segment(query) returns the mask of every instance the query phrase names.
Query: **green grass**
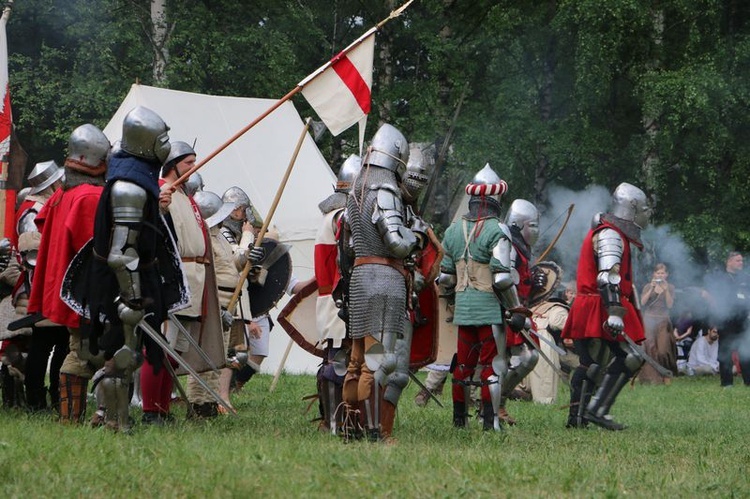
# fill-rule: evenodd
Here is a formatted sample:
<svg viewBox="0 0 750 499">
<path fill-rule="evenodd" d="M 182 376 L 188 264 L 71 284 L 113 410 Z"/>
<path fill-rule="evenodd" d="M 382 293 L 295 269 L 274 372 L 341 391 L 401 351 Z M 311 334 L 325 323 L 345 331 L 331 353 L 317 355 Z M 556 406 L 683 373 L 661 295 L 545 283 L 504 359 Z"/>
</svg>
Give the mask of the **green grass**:
<svg viewBox="0 0 750 499">
<path fill-rule="evenodd" d="M 401 402 L 394 433 L 399 442 L 392 446 L 359 442 L 348 444 L 316 430 L 302 397 L 314 391 L 314 379 L 309 376 L 283 376 L 273 394 L 268 392 L 271 376 L 256 376 L 234 400 L 240 416 L 199 423 L 184 421 L 184 406 L 177 406 L 178 423 L 166 428 L 137 427 L 133 435 L 112 434 L 108 430 L 61 426 L 49 415 L 28 415 L 16 411 L 0 410 L 0 491 L 7 497 L 440 497 L 749 497 L 750 388 L 720 389 L 717 379 L 676 379 L 671 386 L 627 386 L 614 408 L 616 418 L 630 426 L 625 432 L 608 432 L 600 429 L 570 430 L 564 428 L 566 411 L 556 406 L 542 406 L 527 402 L 509 402 L 508 410 L 520 423 L 504 433 L 482 432 L 478 420 L 464 431 L 452 428 L 449 389 L 442 397 L 444 410 L 431 403 L 422 410 L 412 403 L 417 387 L 410 384 Z M 561 389 L 561 399 L 567 398 L 567 388 Z"/>
</svg>

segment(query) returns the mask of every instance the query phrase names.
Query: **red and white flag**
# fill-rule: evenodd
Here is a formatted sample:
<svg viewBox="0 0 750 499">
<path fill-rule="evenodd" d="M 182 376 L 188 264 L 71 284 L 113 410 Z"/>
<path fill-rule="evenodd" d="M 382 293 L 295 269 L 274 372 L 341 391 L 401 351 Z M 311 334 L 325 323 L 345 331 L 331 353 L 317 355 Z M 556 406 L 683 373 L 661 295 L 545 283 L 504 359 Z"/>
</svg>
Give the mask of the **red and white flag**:
<svg viewBox="0 0 750 499">
<path fill-rule="evenodd" d="M 2 235 L 6 237 L 12 237 L 14 224 L 16 192 L 8 188 L 7 184 L 10 165 L 10 150 L 12 119 L 10 100 L 8 68 L 8 53 L 6 27 L 11 8 L 7 5 L 0 19 L 0 209 L 3 215 L 0 221 L 2 228 Z"/>
<path fill-rule="evenodd" d="M 320 68 L 298 84 L 302 89 L 302 93 L 312 107 L 334 136 L 338 135 L 356 123 L 360 122 L 360 133 L 364 131 L 363 122 L 370 111 L 375 35 L 377 28 L 372 28 L 366 33 Z"/>
</svg>

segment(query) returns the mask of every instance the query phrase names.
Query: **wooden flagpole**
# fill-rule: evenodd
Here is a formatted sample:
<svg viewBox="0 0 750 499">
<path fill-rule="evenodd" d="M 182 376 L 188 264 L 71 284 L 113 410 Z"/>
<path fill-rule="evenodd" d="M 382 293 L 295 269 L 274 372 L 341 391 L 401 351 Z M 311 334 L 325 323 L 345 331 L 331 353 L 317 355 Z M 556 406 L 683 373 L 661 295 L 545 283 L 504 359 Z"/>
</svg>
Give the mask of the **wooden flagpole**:
<svg viewBox="0 0 750 499">
<path fill-rule="evenodd" d="M 309 128 L 312 118 L 308 118 L 306 121 L 288 166 L 283 177 L 271 206 L 260 231 L 255 240 L 254 247 L 259 247 L 266 233 L 279 202 L 297 158 Z M 252 267 L 249 258 L 241 273 L 233 294 L 227 307 L 228 311 L 233 314 L 241 291 L 245 281 Z"/>
</svg>

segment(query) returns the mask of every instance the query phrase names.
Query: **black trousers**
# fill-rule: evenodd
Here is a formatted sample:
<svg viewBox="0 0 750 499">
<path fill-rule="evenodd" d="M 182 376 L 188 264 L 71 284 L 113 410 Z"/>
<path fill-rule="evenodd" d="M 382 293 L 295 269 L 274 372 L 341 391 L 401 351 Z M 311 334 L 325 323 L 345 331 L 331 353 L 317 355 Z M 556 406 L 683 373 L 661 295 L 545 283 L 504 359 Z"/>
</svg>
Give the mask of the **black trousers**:
<svg viewBox="0 0 750 499">
<path fill-rule="evenodd" d="M 732 366 L 733 368 L 732 352 L 737 351 L 744 384 L 750 386 L 750 342 L 750 335 L 746 332 L 735 333 L 728 330 L 719 331 L 719 345 L 718 350 L 719 370 L 721 386 L 731 386 L 733 382 Z"/>
<path fill-rule="evenodd" d="M 50 363 L 50 384 L 49 391 L 52 405 L 56 406 L 59 401 L 59 375 L 62 364 L 69 351 L 69 334 L 67 328 L 63 326 L 41 327 L 33 326 L 31 340 L 26 364 L 25 383 L 27 402 L 30 409 L 35 410 L 45 409 L 47 405 L 47 391 L 45 385 L 45 378 L 51 353 L 53 358 Z"/>
</svg>

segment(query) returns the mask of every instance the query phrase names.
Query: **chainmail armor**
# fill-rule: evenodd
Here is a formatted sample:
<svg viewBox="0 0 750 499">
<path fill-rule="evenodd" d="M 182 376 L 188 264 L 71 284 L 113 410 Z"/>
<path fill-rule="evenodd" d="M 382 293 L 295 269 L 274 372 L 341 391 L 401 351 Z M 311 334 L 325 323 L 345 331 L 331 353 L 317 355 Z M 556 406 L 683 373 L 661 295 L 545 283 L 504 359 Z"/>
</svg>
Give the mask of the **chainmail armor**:
<svg viewBox="0 0 750 499">
<path fill-rule="evenodd" d="M 88 184 L 98 186 L 105 186 L 105 180 L 104 176 L 93 176 L 87 175 L 69 168 L 66 168 L 65 175 L 64 190 L 69 190 L 79 185 Z"/>
<path fill-rule="evenodd" d="M 347 201 L 347 194 L 342 192 L 334 192 L 324 200 L 320 202 L 318 206 L 322 214 L 327 214 L 336 209 L 345 208 Z"/>
<path fill-rule="evenodd" d="M 406 285 L 403 275 L 396 269 L 386 265 L 372 264 L 365 264 L 354 267 L 351 278 L 350 289 L 350 330 L 352 338 L 362 338 L 370 334 L 380 341 L 383 332 L 397 334 L 403 331 L 406 314 Z M 389 258 L 393 258 L 380 236 L 372 217 L 377 201 L 378 186 L 384 184 L 397 185 L 396 176 L 394 172 L 378 167 L 370 166 L 357 177 L 347 202 L 348 216 L 352 234 L 355 257 L 375 256 Z"/>
<path fill-rule="evenodd" d="M 469 212 L 462 217 L 465 219 L 471 221 L 476 221 L 482 219 L 493 217 L 499 218 L 501 209 L 499 201 L 491 196 L 487 196 L 482 198 L 477 196 L 471 196 L 469 202 Z"/>
</svg>

